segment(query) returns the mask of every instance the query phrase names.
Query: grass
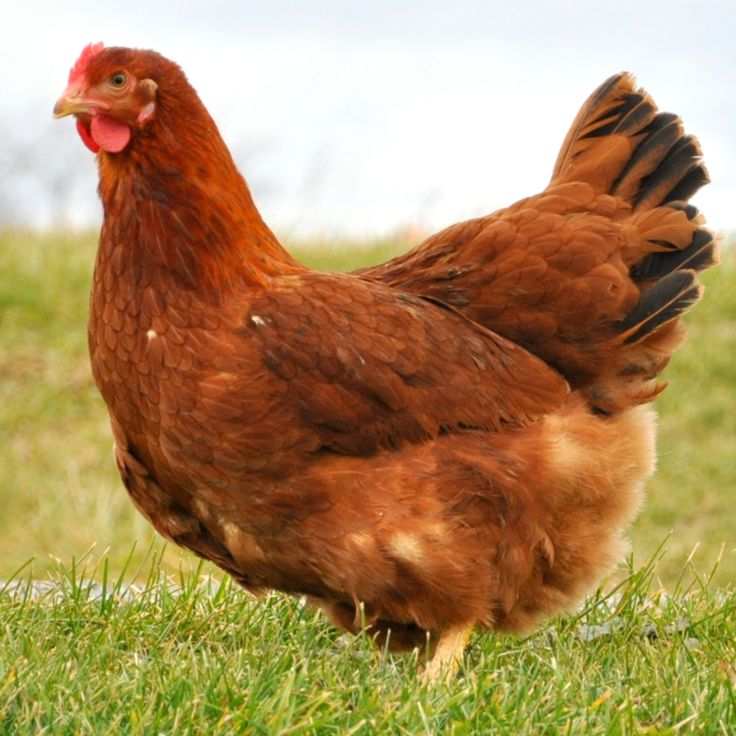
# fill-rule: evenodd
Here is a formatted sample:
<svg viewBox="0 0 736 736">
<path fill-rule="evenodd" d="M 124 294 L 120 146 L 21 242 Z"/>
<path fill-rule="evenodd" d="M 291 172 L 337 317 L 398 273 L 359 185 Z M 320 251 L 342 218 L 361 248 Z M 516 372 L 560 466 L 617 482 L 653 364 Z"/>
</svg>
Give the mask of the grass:
<svg viewBox="0 0 736 736">
<path fill-rule="evenodd" d="M 736 716 L 736 592 L 716 593 L 702 580 L 687 593 L 677 588 L 671 596 L 652 586 L 654 562 L 630 574 L 613 594 L 595 596 L 578 616 L 558 620 L 523 640 L 479 635 L 471 642 L 460 677 L 450 686 L 425 686 L 417 678 L 417 656 L 395 657 L 380 652 L 366 636 L 337 638 L 323 618 L 296 599 L 274 594 L 257 601 L 224 580 L 202 579 L 199 569 L 179 577 L 174 588 L 163 573 L 159 557 L 149 562 L 149 575 L 135 597 L 128 601 L 125 575 L 112 578 L 108 561 L 78 563 L 76 567 L 57 566 L 54 574 L 62 595 L 39 600 L 0 594 L 0 733 L 7 734 L 388 734 L 646 734 L 663 736 L 677 733 L 732 734 Z M 104 589 L 92 599 L 87 592 L 92 580 L 105 580 Z"/>
<path fill-rule="evenodd" d="M 727 249 L 722 267 L 706 275 L 708 294 L 689 319 L 691 337 L 666 372 L 671 385 L 657 403 L 660 412 L 659 471 L 649 484 L 649 501 L 632 531 L 634 557 L 614 592 L 594 596 L 579 615 L 557 620 L 527 639 L 477 636 L 471 644 L 461 677 L 449 688 L 425 688 L 417 681 L 416 657 L 382 656 L 366 635 L 344 640 L 301 601 L 274 594 L 255 601 L 209 567 L 171 546 L 162 546 L 128 501 L 113 465 L 107 415 L 89 374 L 85 329 L 88 287 L 95 247 L 94 236 L 10 234 L 0 237 L 0 567 L 0 579 L 52 578 L 61 593 L 40 599 L 0 594 L 0 734 L 375 734 L 469 733 L 558 734 L 732 734 L 736 723 L 736 526 L 733 515 L 736 485 L 736 252 Z M 354 249 L 333 247 L 294 249 L 301 259 L 321 268 L 344 269 L 385 258 L 403 246 L 388 241 Z M 102 593 L 89 597 L 92 580 L 102 583 Z M 127 591 L 136 582 L 140 592 L 130 600 Z"/>
</svg>

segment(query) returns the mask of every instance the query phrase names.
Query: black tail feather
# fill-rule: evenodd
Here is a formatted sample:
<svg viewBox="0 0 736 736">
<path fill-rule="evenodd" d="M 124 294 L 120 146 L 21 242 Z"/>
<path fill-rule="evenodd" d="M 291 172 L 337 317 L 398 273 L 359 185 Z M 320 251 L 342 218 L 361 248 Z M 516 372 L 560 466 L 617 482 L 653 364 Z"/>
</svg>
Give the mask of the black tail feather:
<svg viewBox="0 0 736 736">
<path fill-rule="evenodd" d="M 642 180 L 653 173 L 660 166 L 682 134 L 682 125 L 674 114 L 660 113 L 651 124 L 649 133 L 638 146 L 612 187 L 611 193 L 615 194 L 621 192 L 625 196 L 629 189 L 633 189 L 634 199 L 640 194 Z"/>
<path fill-rule="evenodd" d="M 584 139 L 606 136 L 616 132 L 629 133 L 632 129 L 636 131 L 641 128 L 645 127 L 655 113 L 655 108 L 642 94 L 634 92 L 626 95 L 620 103 L 614 107 L 603 111 L 598 117 L 591 120 L 587 125 L 596 126 L 578 137 Z M 612 78 L 617 83 L 621 75 Z M 606 94 L 610 91 L 610 87 L 606 87 Z"/>
<path fill-rule="evenodd" d="M 640 282 L 661 278 L 675 271 L 685 269 L 697 272 L 702 271 L 718 262 L 718 250 L 712 233 L 705 229 L 699 229 L 695 233 L 691 242 L 687 247 L 679 251 L 651 253 L 631 268 L 631 276 L 635 281 Z"/>
<path fill-rule="evenodd" d="M 680 138 L 653 172 L 642 180 L 640 190 L 634 201 L 635 210 L 648 209 L 679 199 L 686 200 L 703 184 L 708 181 L 707 173 L 701 162 L 701 153 L 697 141 L 690 135 Z"/>
<path fill-rule="evenodd" d="M 698 283 L 696 273 L 690 270 L 676 270 L 663 277 L 642 293 L 637 305 L 621 324 L 620 329 L 624 344 L 632 344 L 640 341 L 658 328 L 685 313 L 698 301 L 702 293 L 702 286 Z"/>
<path fill-rule="evenodd" d="M 559 153 L 553 173 L 553 179 L 564 176 L 565 170 L 579 158 L 596 150 L 597 140 L 612 136 L 622 136 L 630 140 L 632 145 L 630 158 L 612 181 L 608 193 L 621 195 L 638 210 L 666 205 L 673 200 L 686 200 L 710 179 L 701 161 L 700 148 L 695 138 L 684 134 L 682 123 L 679 117 L 673 113 L 657 111 L 657 106 L 645 90 L 636 86 L 634 78 L 627 73 L 620 73 L 606 80 L 585 102 L 569 131 Z"/>
<path fill-rule="evenodd" d="M 651 126 L 657 118 L 655 105 L 646 96 L 640 92 L 635 92 L 630 95 L 631 100 L 636 104 L 631 104 L 631 109 L 627 111 L 625 105 L 619 114 L 619 120 L 611 132 L 627 135 L 635 135 Z"/>
<path fill-rule="evenodd" d="M 700 164 L 689 171 L 687 175 L 671 190 L 667 196 L 667 200 L 687 200 L 696 193 L 699 189 L 710 181 L 708 173 L 703 165 Z"/>
<path fill-rule="evenodd" d="M 679 201 L 675 200 L 668 203 L 668 206 L 673 209 L 684 212 L 690 221 L 694 220 L 699 214 L 699 210 L 692 204 L 686 201 Z"/>
</svg>

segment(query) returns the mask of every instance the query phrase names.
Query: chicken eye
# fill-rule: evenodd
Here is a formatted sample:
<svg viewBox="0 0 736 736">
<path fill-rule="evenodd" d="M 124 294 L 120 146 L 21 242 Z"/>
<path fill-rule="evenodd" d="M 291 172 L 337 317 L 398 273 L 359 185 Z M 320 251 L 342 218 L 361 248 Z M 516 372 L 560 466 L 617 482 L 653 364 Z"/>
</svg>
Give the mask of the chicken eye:
<svg viewBox="0 0 736 736">
<path fill-rule="evenodd" d="M 127 81 L 127 77 L 124 72 L 119 72 L 112 75 L 109 79 L 110 84 L 114 87 L 119 88 L 124 87 Z"/>
</svg>

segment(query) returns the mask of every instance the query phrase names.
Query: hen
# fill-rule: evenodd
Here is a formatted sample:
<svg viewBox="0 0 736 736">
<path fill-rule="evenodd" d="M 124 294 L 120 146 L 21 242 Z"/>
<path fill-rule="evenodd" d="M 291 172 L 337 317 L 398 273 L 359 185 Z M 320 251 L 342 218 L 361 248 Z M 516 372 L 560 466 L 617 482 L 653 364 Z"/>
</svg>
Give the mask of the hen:
<svg viewBox="0 0 736 736">
<path fill-rule="evenodd" d="M 679 318 L 701 295 L 695 273 L 716 260 L 714 240 L 687 199 L 707 179 L 695 140 L 683 135 L 679 119 L 659 112 L 627 74 L 613 77 L 586 103 L 564 145 L 547 191 L 491 216 L 450 227 L 404 257 L 353 275 L 312 272 L 288 255 L 262 220 L 212 120 L 178 66 L 154 52 L 96 45 L 85 48 L 54 111 L 57 117 L 74 114 L 81 138 L 97 155 L 104 216 L 91 296 L 89 343 L 94 378 L 110 412 L 117 464 L 132 501 L 163 536 L 216 563 L 249 590 L 271 588 L 311 597 L 337 625 L 354 632 L 364 625 L 395 650 L 430 645 L 429 679 L 452 673 L 474 626 L 524 632 L 546 616 L 570 608 L 618 562 L 626 546 L 621 534 L 639 507 L 643 482 L 654 468 L 654 418 L 646 403 L 659 391 L 654 381 L 681 338 Z"/>
</svg>

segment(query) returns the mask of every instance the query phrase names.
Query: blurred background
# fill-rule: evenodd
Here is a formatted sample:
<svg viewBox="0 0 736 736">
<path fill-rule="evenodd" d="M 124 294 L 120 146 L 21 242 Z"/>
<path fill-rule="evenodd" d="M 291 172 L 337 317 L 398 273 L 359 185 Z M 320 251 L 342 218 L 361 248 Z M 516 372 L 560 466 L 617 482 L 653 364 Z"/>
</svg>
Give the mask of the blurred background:
<svg viewBox="0 0 736 736">
<path fill-rule="evenodd" d="M 700 138 L 714 182 L 697 200 L 717 228 L 736 226 L 736 95 L 736 4 L 728 0 L 608 1 L 590 0 L 529 1 L 463 0 L 446 1 L 374 0 L 370 4 L 332 0 L 209 1 L 128 0 L 124 4 L 82 0 L 8 3 L 0 30 L 0 89 L 4 90 L 0 134 L 0 221 L 16 224 L 93 226 L 98 222 L 93 155 L 80 148 L 72 120 L 53 123 L 50 112 L 82 47 L 92 41 L 155 49 L 179 63 L 201 95 L 241 165 L 267 220 L 282 234 L 371 237 L 410 224 L 433 229 L 505 205 L 544 187 L 564 133 L 580 104 L 599 83 L 622 68 L 633 72 L 663 108 L 677 111 Z"/>
<path fill-rule="evenodd" d="M 96 545 L 94 555 L 109 549 L 114 564 L 121 565 L 136 540 L 139 556 L 153 537 L 144 521 L 134 514 L 113 467 L 106 413 L 90 379 L 86 353 L 86 303 L 100 213 L 94 156 L 81 145 L 71 120 L 51 121 L 51 110 L 82 47 L 91 41 L 156 49 L 181 64 L 224 134 L 268 223 L 302 259 L 327 268 L 351 268 L 405 250 L 433 229 L 496 209 L 543 188 L 568 125 L 589 93 L 608 76 L 624 68 L 634 72 L 662 108 L 676 111 L 700 138 L 713 183 L 694 199 L 727 242 L 736 225 L 736 44 L 736 3 L 721 1 L 513 2 L 461 0 L 417 3 L 407 0 L 271 2 L 130 0 L 123 4 L 41 0 L 4 7 L 0 35 L 2 110 L 0 114 L 0 460 L 0 580 L 32 557 L 39 576 L 59 558 L 65 562 Z M 691 340 L 667 372 L 672 385 L 658 403 L 661 412 L 660 471 L 650 486 L 650 502 L 632 534 L 638 560 L 646 559 L 672 530 L 661 572 L 666 583 L 675 580 L 696 544 L 694 563 L 703 575 L 721 555 L 718 582 L 736 577 L 736 434 L 733 417 L 736 400 L 736 281 L 732 248 L 721 269 L 709 277 L 709 294 L 691 318 Z M 165 557 L 174 567 L 189 559 L 170 549 Z"/>
</svg>

